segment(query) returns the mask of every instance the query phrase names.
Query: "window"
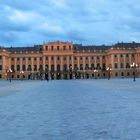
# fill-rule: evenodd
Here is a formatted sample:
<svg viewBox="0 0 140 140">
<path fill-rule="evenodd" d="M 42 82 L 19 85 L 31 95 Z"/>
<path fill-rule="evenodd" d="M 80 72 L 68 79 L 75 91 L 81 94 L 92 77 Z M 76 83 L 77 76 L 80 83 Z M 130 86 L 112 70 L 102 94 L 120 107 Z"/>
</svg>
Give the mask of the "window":
<svg viewBox="0 0 140 140">
<path fill-rule="evenodd" d="M 0 78 L 1 80 L 2 76 L 0 73 Z"/>
<path fill-rule="evenodd" d="M 122 62 L 120 65 L 121 68 L 124 68 L 124 64 Z"/>
<path fill-rule="evenodd" d="M 124 73 L 122 71 L 121 76 L 124 76 Z"/>
<path fill-rule="evenodd" d="M 51 67 L 51 71 L 54 71 L 54 65 L 52 63 Z"/>
<path fill-rule="evenodd" d="M 92 60 L 94 60 L 94 57 L 91 57 Z"/>
<path fill-rule="evenodd" d="M 65 55 L 63 59 L 66 60 L 66 56 Z"/>
<path fill-rule="evenodd" d="M 54 60 L 54 57 L 52 55 L 51 60 Z"/>
<path fill-rule="evenodd" d="M 113 56 L 116 58 L 117 58 L 117 55 Z"/>
<path fill-rule="evenodd" d="M 133 59 L 135 55 L 133 53 L 132 55 Z"/>
<path fill-rule="evenodd" d="M 104 59 L 105 59 L 105 56 L 101 57 Z"/>
<path fill-rule="evenodd" d="M 120 57 L 122 58 L 123 56 L 121 53 Z"/>
<path fill-rule="evenodd" d="M 20 77 L 18 74 L 17 76 L 18 80 Z"/>
<path fill-rule="evenodd" d="M 20 61 L 20 58 L 17 58 L 17 61 Z"/>
<path fill-rule="evenodd" d="M 117 69 L 118 68 L 118 64 L 116 62 L 114 67 Z"/>
<path fill-rule="evenodd" d="M 103 64 L 102 67 L 103 65 L 103 70 L 106 70 L 106 64 L 104 62 Z"/>
<path fill-rule="evenodd" d="M 118 75 L 117 71 L 115 74 L 116 78 Z"/>
<path fill-rule="evenodd" d="M 25 61 L 25 58 L 23 58 L 23 61 Z"/>
<path fill-rule="evenodd" d="M 66 50 L 66 46 L 63 46 L 64 50 Z"/>
<path fill-rule="evenodd" d="M 94 69 L 94 64 L 92 62 L 91 67 L 91 69 Z"/>
<path fill-rule="evenodd" d="M 0 65 L 0 70 L 2 70 L 2 65 Z"/>
<path fill-rule="evenodd" d="M 80 70 L 83 70 L 83 64 L 80 64 Z"/>
<path fill-rule="evenodd" d="M 69 46 L 69 50 L 71 50 L 71 46 Z"/>
<path fill-rule="evenodd" d="M 100 63 L 97 63 L 97 67 L 99 70 L 100 66 Z"/>
<path fill-rule="evenodd" d="M 2 58 L 2 56 L 0 56 L 0 61 Z"/>
<path fill-rule="evenodd" d="M 86 57 L 86 60 L 88 60 L 88 57 Z"/>
<path fill-rule="evenodd" d="M 20 71 L 20 65 L 17 65 L 17 71 Z"/>
<path fill-rule="evenodd" d="M 12 61 L 14 61 L 14 58 L 11 58 Z"/>
<path fill-rule="evenodd" d="M 63 70 L 66 71 L 67 69 L 67 65 L 65 63 L 63 66 Z"/>
<path fill-rule="evenodd" d="M 60 71 L 60 65 L 58 63 L 57 67 L 57 71 Z"/>
<path fill-rule="evenodd" d="M 40 61 L 42 61 L 42 57 L 40 57 Z"/>
<path fill-rule="evenodd" d="M 126 57 L 129 57 L 128 53 L 127 55 L 126 53 Z"/>
<path fill-rule="evenodd" d="M 77 64 L 74 64 L 74 70 L 78 69 L 77 68 Z"/>
<path fill-rule="evenodd" d="M 34 58 L 34 62 L 35 61 L 38 59 Z"/>
<path fill-rule="evenodd" d="M 77 60 L 77 57 L 74 57 L 74 60 Z"/>
<path fill-rule="evenodd" d="M 61 47 L 57 46 L 57 50 L 60 50 L 60 48 Z"/>
<path fill-rule="evenodd" d="M 48 57 L 46 57 L 46 61 L 48 61 Z"/>
<path fill-rule="evenodd" d="M 60 57 L 58 55 L 57 60 L 60 60 Z"/>
<path fill-rule="evenodd" d="M 11 65 L 11 70 L 14 71 L 14 65 Z"/>
<path fill-rule="evenodd" d="M 29 71 L 33 70 L 31 69 L 31 65 L 28 65 L 28 71 Z"/>
<path fill-rule="evenodd" d="M 54 48 L 54 46 L 51 46 L 51 50 L 55 49 Z"/>
<path fill-rule="evenodd" d="M 99 59 L 99 56 L 97 56 L 97 59 Z"/>
<path fill-rule="evenodd" d="M 81 60 L 84 58 L 80 57 L 80 61 Z"/>
<path fill-rule="evenodd" d="M 22 65 L 22 70 L 25 71 L 26 71 L 26 66 L 24 65 Z"/>
<path fill-rule="evenodd" d="M 126 68 L 130 68 L 130 67 L 129 63 L 126 63 Z"/>
<path fill-rule="evenodd" d="M 46 46 L 46 50 L 48 50 L 48 46 Z"/>
<path fill-rule="evenodd" d="M 87 63 L 85 66 L 86 71 L 87 70 L 89 69 L 89 65 Z"/>
<path fill-rule="evenodd" d="M 131 73 L 127 72 L 127 76 L 130 76 L 130 74 Z"/>
<path fill-rule="evenodd" d="M 28 61 L 32 60 L 30 59 L 32 58 L 28 58 Z"/>
<path fill-rule="evenodd" d="M 37 65 L 34 65 L 34 71 L 37 71 Z"/>
</svg>

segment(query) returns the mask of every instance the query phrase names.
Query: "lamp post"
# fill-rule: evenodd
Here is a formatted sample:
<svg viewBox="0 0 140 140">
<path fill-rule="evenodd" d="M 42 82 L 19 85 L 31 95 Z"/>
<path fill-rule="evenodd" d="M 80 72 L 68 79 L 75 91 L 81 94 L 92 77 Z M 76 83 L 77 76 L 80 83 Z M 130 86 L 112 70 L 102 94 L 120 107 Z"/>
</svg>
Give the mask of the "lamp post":
<svg viewBox="0 0 140 140">
<path fill-rule="evenodd" d="M 23 77 L 24 71 L 20 71 L 21 80 L 23 80 Z"/>
<path fill-rule="evenodd" d="M 133 80 L 135 83 L 136 79 L 136 69 L 138 66 L 139 65 L 134 62 L 130 65 L 133 70 Z"/>
<path fill-rule="evenodd" d="M 111 68 L 109 67 L 108 66 L 106 70 L 108 73 L 108 80 L 110 80 L 111 74 Z"/>
<path fill-rule="evenodd" d="M 9 79 L 10 83 L 11 81 L 11 73 L 13 72 L 10 68 L 8 71 Z"/>
<path fill-rule="evenodd" d="M 97 79 L 97 75 L 95 75 L 99 72 L 98 71 L 97 69 L 93 69 L 95 70 L 93 71 L 95 76 L 95 79 Z"/>
</svg>

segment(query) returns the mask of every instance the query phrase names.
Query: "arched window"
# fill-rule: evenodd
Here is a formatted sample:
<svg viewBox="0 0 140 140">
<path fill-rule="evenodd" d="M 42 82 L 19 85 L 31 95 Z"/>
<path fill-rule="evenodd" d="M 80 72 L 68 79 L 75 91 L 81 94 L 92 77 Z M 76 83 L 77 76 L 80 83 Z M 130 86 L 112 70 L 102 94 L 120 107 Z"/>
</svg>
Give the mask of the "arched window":
<svg viewBox="0 0 140 140">
<path fill-rule="evenodd" d="M 92 62 L 91 67 L 91 69 L 94 69 L 94 64 Z"/>
<path fill-rule="evenodd" d="M 66 71 L 67 69 L 67 65 L 65 63 L 63 66 L 63 70 Z"/>
<path fill-rule="evenodd" d="M 60 48 L 61 47 L 57 46 L 57 50 L 60 50 Z"/>
<path fill-rule="evenodd" d="M 22 65 L 22 70 L 25 71 L 26 71 L 26 65 Z"/>
<path fill-rule="evenodd" d="M 83 64 L 80 64 L 80 70 L 83 70 Z"/>
<path fill-rule="evenodd" d="M 89 65 L 87 63 L 85 66 L 86 71 L 87 70 L 89 69 Z"/>
<path fill-rule="evenodd" d="M 51 71 L 54 71 L 54 65 L 52 63 L 51 67 Z"/>
<path fill-rule="evenodd" d="M 54 50 L 54 46 L 51 46 L 51 50 Z"/>
<path fill-rule="evenodd" d="M 20 71 L 20 65 L 17 65 L 17 71 Z"/>
<path fill-rule="evenodd" d="M 34 71 L 37 71 L 37 65 L 34 65 Z"/>
<path fill-rule="evenodd" d="M 57 71 L 60 71 L 60 65 L 58 63 L 57 67 Z"/>
<path fill-rule="evenodd" d="M 122 71 L 121 76 L 124 76 L 124 73 Z"/>
</svg>

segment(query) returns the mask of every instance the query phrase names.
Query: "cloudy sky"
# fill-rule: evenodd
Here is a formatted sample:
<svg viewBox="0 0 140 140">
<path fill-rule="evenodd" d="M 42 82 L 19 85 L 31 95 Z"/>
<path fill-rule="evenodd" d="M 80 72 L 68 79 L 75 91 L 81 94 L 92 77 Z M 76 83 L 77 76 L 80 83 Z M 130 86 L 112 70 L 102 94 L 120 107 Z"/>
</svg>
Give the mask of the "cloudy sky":
<svg viewBox="0 0 140 140">
<path fill-rule="evenodd" d="M 39 44 L 44 42 L 60 40 L 63 41 L 71 41 L 75 43 L 92 44 L 98 45 L 99 44 L 112 44 L 118 42 L 129 42 L 133 41 L 140 42 L 140 9 L 139 0 L 77 0 L 18 0 L 0 0 L 0 45 L 9 46 L 25 46 L 35 44 Z"/>
</svg>

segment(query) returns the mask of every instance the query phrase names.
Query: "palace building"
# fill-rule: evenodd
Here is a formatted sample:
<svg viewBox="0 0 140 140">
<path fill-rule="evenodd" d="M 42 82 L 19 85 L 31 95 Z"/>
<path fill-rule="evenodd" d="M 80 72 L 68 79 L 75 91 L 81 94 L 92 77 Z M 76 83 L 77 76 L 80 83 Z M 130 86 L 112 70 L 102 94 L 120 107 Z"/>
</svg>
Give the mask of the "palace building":
<svg viewBox="0 0 140 140">
<path fill-rule="evenodd" d="M 135 70 L 136 76 L 140 76 L 140 66 L 139 68 L 140 60 L 140 43 L 134 43 L 136 42 L 128 43 L 118 43 L 111 46 L 104 46 L 106 45 L 98 46 L 85 46 L 78 44 L 73 44 L 69 42 L 62 42 L 56 41 L 58 42 L 51 42 L 41 45 L 36 45 L 32 47 L 11 47 L 7 48 L 3 47 L 0 47 L 0 79 L 9 79 L 7 78 L 16 79 L 40 79 L 40 77 L 43 79 L 67 79 L 86 78 L 84 79 L 93 78 L 107 78 L 109 74 L 112 78 L 119 77 L 132 77 Z M 132 63 L 137 65 L 135 67 L 131 67 Z"/>
</svg>

